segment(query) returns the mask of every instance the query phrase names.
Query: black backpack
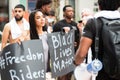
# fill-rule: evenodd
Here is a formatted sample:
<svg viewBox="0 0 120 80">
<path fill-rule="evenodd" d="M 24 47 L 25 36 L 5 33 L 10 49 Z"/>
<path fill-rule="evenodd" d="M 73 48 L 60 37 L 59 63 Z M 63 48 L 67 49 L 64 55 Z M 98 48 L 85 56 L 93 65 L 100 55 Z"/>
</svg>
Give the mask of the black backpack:
<svg viewBox="0 0 120 80">
<path fill-rule="evenodd" d="M 100 33 L 102 38 L 104 52 L 102 58 L 103 66 L 106 73 L 110 75 L 110 77 L 120 80 L 120 18 L 116 19 L 109 19 L 101 17 L 100 17 L 96 19 L 95 20 L 96 27 L 97 29 L 96 28 L 95 48 L 95 52 L 99 50 L 98 47 L 99 45 L 98 41 L 99 43 L 99 39 L 98 35 L 99 36 L 98 34 Z M 99 19 L 102 23 L 102 26 L 96 26 L 100 23 L 97 23 L 98 21 Z M 98 31 L 100 30 L 96 30 L 101 28 L 101 32 Z M 99 56 L 98 54 L 95 56 Z M 97 28 L 98 27 L 100 28 Z"/>
</svg>

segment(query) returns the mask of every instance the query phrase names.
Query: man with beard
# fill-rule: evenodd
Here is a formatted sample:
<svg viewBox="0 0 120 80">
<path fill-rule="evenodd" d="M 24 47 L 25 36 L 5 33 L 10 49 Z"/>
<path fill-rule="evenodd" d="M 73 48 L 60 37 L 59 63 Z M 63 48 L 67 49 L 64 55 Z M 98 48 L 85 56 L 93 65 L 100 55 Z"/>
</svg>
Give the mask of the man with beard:
<svg viewBox="0 0 120 80">
<path fill-rule="evenodd" d="M 79 42 L 80 34 L 79 30 L 77 26 L 77 23 L 73 21 L 74 15 L 74 11 L 71 5 L 66 5 L 65 7 L 64 5 L 63 11 L 64 15 L 63 13 L 64 19 L 61 20 L 54 24 L 56 25 L 53 25 L 53 32 L 56 32 L 65 31 L 66 33 L 72 29 L 76 30 L 75 31 L 75 46 L 74 44 L 75 48 L 75 52 L 77 50 Z M 58 80 L 71 80 L 71 77 L 72 73 L 73 72 L 69 73 L 63 76 L 58 77 Z"/>
<path fill-rule="evenodd" d="M 21 41 L 27 40 L 27 39 L 29 36 L 29 23 L 23 18 L 25 11 L 25 7 L 21 4 L 17 4 L 19 5 L 16 5 L 13 12 L 14 16 L 14 18 L 8 23 L 4 26 L 2 37 L 1 48 L 2 49 L 6 46 L 7 42 L 11 43 L 9 44 L 14 43 L 18 42 L 20 44 Z"/>
<path fill-rule="evenodd" d="M 36 5 L 35 10 L 39 10 L 43 13 L 45 18 L 48 16 L 49 16 L 51 9 L 52 4 L 52 0 L 37 0 L 36 3 Z M 43 28 L 44 31 L 47 31 L 48 26 L 47 25 L 47 18 L 46 20 L 46 24 Z"/>
</svg>

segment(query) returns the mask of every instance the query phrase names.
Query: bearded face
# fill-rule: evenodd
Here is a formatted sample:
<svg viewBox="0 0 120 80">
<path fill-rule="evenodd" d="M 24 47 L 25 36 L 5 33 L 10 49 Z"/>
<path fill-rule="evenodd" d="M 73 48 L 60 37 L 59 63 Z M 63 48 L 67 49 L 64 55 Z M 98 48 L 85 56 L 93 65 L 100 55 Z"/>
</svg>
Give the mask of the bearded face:
<svg viewBox="0 0 120 80">
<path fill-rule="evenodd" d="M 14 16 L 16 21 L 21 21 L 23 17 L 24 13 L 23 9 L 19 8 L 15 8 L 14 12 Z"/>
<path fill-rule="evenodd" d="M 69 19 L 71 19 L 75 16 L 74 15 L 72 12 L 71 14 L 67 14 L 65 17 Z"/>
<path fill-rule="evenodd" d="M 18 17 L 16 17 L 15 15 L 15 20 L 17 21 L 21 21 L 23 17 L 24 16 Z"/>
<path fill-rule="evenodd" d="M 16 17 L 15 15 L 15 20 L 17 21 L 21 21 L 23 17 L 24 16 L 18 17 Z"/>
<path fill-rule="evenodd" d="M 64 17 L 69 18 L 67 19 L 72 19 L 74 16 L 74 11 L 72 7 L 67 7 L 65 12 L 64 13 Z"/>
</svg>

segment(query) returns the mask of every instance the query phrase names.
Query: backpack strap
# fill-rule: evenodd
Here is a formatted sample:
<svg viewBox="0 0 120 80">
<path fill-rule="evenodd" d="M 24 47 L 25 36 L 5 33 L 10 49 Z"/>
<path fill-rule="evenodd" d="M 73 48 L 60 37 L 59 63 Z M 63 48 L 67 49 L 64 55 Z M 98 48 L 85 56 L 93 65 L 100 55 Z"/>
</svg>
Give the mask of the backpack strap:
<svg viewBox="0 0 120 80">
<path fill-rule="evenodd" d="M 98 56 L 99 46 L 99 29 L 97 19 L 94 18 L 93 21 L 94 19 L 94 25 L 96 29 L 95 42 L 95 57 L 97 60 Z"/>
</svg>

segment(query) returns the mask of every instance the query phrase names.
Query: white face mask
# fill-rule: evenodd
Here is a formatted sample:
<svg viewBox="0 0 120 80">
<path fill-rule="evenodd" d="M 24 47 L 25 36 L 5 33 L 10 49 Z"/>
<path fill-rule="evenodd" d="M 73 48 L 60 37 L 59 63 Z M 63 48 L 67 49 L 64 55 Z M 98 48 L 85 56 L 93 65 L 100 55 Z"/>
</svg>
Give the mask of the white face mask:
<svg viewBox="0 0 120 80">
<path fill-rule="evenodd" d="M 50 23 L 54 22 L 54 19 L 52 18 L 48 18 L 48 22 Z"/>
</svg>

